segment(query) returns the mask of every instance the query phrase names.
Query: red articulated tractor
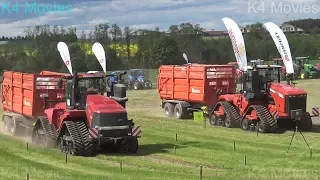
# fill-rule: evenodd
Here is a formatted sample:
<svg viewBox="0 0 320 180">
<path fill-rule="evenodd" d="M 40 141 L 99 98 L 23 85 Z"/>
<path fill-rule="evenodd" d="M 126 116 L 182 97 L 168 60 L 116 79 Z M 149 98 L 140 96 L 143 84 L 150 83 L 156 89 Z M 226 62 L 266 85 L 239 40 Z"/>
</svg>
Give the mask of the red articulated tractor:
<svg viewBox="0 0 320 180">
<path fill-rule="evenodd" d="M 28 129 L 32 137 L 32 142 L 40 146 L 52 148 L 57 147 L 64 153 L 81 156 L 91 156 L 95 154 L 96 150 L 108 147 L 116 147 L 120 152 L 127 153 L 135 153 L 138 148 L 138 138 L 141 137 L 141 130 L 139 126 L 135 126 L 132 119 L 128 120 L 125 104 L 127 100 L 125 84 L 114 84 L 112 91 L 112 95 L 108 92 L 108 96 L 104 96 L 105 89 L 106 65 L 105 53 L 100 43 L 93 44 L 93 50 L 105 73 L 82 73 L 72 72 L 72 69 L 68 47 L 65 43 L 61 42 L 58 45 L 58 49 L 65 64 L 71 74 L 46 71 L 36 74 L 32 74 L 8 71 L 4 71 L 3 89 L 2 93 L 3 115 L 2 120 L 7 131 L 15 135 L 19 135 L 23 128 Z"/>
<path fill-rule="evenodd" d="M 242 90 L 235 92 L 234 87 L 234 79 L 235 70 L 233 66 L 227 65 L 203 65 L 173 66 L 161 66 L 159 70 L 158 83 L 158 90 L 162 105 L 165 110 L 166 115 L 170 116 L 174 114 L 177 118 L 181 118 L 181 115 L 190 115 L 191 111 L 201 109 L 201 106 L 206 106 L 210 120 L 211 125 L 221 125 L 230 128 L 235 128 L 239 127 L 244 130 L 257 131 L 264 133 L 272 133 L 276 132 L 278 128 L 292 128 L 294 125 L 305 131 L 310 131 L 312 127 L 311 115 L 306 110 L 307 93 L 303 90 L 295 87 L 290 84 L 284 84 L 280 83 L 281 66 L 277 65 L 259 65 L 247 66 L 247 59 L 242 34 L 237 24 L 229 18 L 224 18 L 223 20 L 228 29 L 229 35 L 232 41 L 239 68 L 243 72 L 242 83 Z M 292 61 L 284 62 L 288 74 L 293 74 L 293 70 Z M 276 33 L 284 33 L 279 29 Z M 285 52 L 289 52 L 287 44 Z M 281 42 L 285 42 L 282 38 Z"/>
</svg>

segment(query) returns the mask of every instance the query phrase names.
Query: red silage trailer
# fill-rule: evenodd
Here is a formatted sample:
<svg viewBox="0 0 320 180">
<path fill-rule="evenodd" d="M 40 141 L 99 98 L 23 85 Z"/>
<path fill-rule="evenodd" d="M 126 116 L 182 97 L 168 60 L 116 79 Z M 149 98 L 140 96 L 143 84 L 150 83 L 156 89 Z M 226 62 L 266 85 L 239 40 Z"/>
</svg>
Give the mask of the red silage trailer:
<svg viewBox="0 0 320 180">
<path fill-rule="evenodd" d="M 227 93 L 234 93 L 236 89 L 235 76 L 236 70 L 233 65 L 215 65 L 193 64 L 183 66 L 171 65 L 163 65 L 159 67 L 158 82 L 158 91 L 159 97 L 162 101 L 162 107 L 165 111 L 165 114 L 170 117 L 174 115 L 177 119 L 191 118 L 194 111 L 198 111 L 205 106 L 209 111 L 213 108 L 217 102 L 218 96 Z"/>
<path fill-rule="evenodd" d="M 45 116 L 45 109 L 47 108 L 54 107 L 59 101 L 63 101 L 64 95 L 64 91 L 62 88 L 58 88 L 57 84 L 60 77 L 60 75 L 45 75 L 24 73 L 20 72 L 6 71 L 3 74 L 2 93 L 2 97 L 1 97 L 3 113 L 2 120 L 5 124 L 5 128 L 15 135 L 18 131 L 21 126 L 31 128 L 35 122 L 37 117 L 41 116 Z M 44 97 L 50 97 L 50 102 L 45 102 Z"/>
</svg>

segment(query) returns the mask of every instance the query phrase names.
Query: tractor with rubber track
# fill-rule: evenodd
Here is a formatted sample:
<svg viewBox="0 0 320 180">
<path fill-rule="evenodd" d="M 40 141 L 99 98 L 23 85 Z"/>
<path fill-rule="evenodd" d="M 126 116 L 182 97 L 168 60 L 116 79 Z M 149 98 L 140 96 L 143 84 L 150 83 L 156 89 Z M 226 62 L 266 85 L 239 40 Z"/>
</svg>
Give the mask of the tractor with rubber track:
<svg viewBox="0 0 320 180">
<path fill-rule="evenodd" d="M 247 71 L 243 75 L 243 80 L 242 89 L 239 93 L 231 94 L 223 94 L 218 97 L 218 102 L 210 115 L 210 123 L 213 125 L 222 125 L 229 128 L 236 127 L 240 127 L 244 130 L 257 131 L 264 133 L 272 133 L 276 132 L 278 128 L 293 128 L 295 120 L 299 119 L 298 123 L 301 130 L 310 131 L 312 127 L 311 115 L 306 110 L 306 105 L 307 93 L 301 89 L 285 84 L 280 83 L 281 66 L 275 65 L 254 65 L 252 66 L 247 66 Z"/>
<path fill-rule="evenodd" d="M 280 83 L 280 74 L 283 67 L 276 65 L 259 65 L 247 66 L 247 62 L 246 53 L 244 47 L 244 41 L 232 41 L 238 63 L 240 68 L 243 73 L 243 80 L 242 89 L 239 93 L 223 94 L 218 97 L 218 102 L 214 108 L 210 115 L 210 123 L 214 125 L 221 124 L 227 127 L 240 127 L 245 130 L 251 130 L 266 133 L 268 132 L 273 133 L 279 128 L 291 128 L 297 124 L 301 130 L 310 131 L 312 127 L 311 115 L 306 110 L 307 93 L 303 90 L 295 87 L 290 84 L 286 84 Z M 270 33 L 276 31 L 275 36 L 272 36 L 274 41 L 282 43 L 282 48 L 278 49 L 281 55 L 286 54 L 286 56 L 282 57 L 287 73 L 293 75 L 294 71 L 289 46 L 283 33 L 279 27 L 272 23 L 265 23 L 266 28 Z M 230 39 L 243 39 L 242 35 L 235 22 L 229 18 L 225 18 L 224 22 L 229 32 L 238 32 L 236 33 L 229 33 Z M 244 49 L 240 57 L 237 51 L 242 47 Z"/>
<path fill-rule="evenodd" d="M 37 145 L 44 147 L 54 148 L 58 147 L 62 152 L 79 156 L 91 156 L 95 154 L 98 149 L 102 150 L 111 148 L 115 148 L 119 151 L 125 153 L 136 153 L 138 148 L 138 138 L 141 137 L 141 130 L 139 126 L 135 126 L 131 118 L 129 121 L 125 107 L 125 103 L 128 99 L 125 97 L 126 91 L 125 85 L 121 84 L 115 84 L 113 88 L 114 96 L 104 96 L 104 89 L 106 73 L 105 60 L 105 54 L 103 48 L 100 43 L 95 43 L 93 47 L 93 52 L 100 58 L 98 59 L 104 70 L 104 73 L 82 73 L 72 72 L 72 69 L 68 47 L 65 43 L 61 42 L 58 45 L 61 56 L 70 73 L 71 74 L 63 73 L 44 71 L 39 74 L 33 74 L 14 72 L 4 72 L 4 85 L 5 91 L 2 92 L 3 97 L 2 99 L 4 112 L 3 117 L 3 121 L 8 130 L 15 135 L 22 131 L 21 127 L 27 127 L 32 138 L 32 142 Z"/>
<path fill-rule="evenodd" d="M 239 68 L 242 73 L 242 89 L 237 93 L 234 88 L 235 67 L 230 65 L 199 65 L 177 66 L 160 66 L 158 78 L 158 91 L 166 115 L 170 116 L 174 115 L 181 120 L 183 115 L 188 116 L 193 111 L 201 108 L 207 113 L 210 119 L 210 124 L 215 125 L 221 125 L 230 128 L 241 128 L 247 131 L 257 131 L 263 133 L 274 133 L 280 128 L 288 129 L 297 126 L 302 130 L 306 131 L 310 131 L 312 127 L 311 115 L 306 111 L 307 93 L 303 90 L 295 87 L 292 82 L 294 71 L 290 51 L 287 43 L 281 45 L 283 49 L 279 48 L 280 54 L 287 54 L 282 58 L 286 69 L 287 77 L 291 79 L 287 85 L 280 82 L 280 75 L 283 67 L 276 65 L 259 65 L 247 66 L 247 59 L 243 37 L 238 25 L 231 18 L 222 18 L 227 27 Z M 277 31 L 274 40 L 284 43 L 286 39 L 282 31 L 274 24 L 266 23 L 268 31 Z M 280 36 L 280 40 L 276 39 Z"/>
</svg>

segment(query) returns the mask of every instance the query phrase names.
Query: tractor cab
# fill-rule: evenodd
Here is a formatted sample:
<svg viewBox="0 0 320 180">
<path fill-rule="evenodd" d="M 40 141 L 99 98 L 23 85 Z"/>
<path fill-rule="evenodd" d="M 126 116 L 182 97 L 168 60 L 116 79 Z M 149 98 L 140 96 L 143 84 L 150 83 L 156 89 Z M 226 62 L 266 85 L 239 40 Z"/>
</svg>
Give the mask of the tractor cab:
<svg viewBox="0 0 320 180">
<path fill-rule="evenodd" d="M 130 80 L 137 81 L 142 81 L 142 82 L 147 79 L 149 79 L 149 75 L 147 70 L 141 69 L 131 69 L 129 77 Z"/>
<path fill-rule="evenodd" d="M 272 58 L 272 64 L 274 65 L 278 65 L 283 66 L 284 64 L 282 58 Z"/>
<path fill-rule="evenodd" d="M 303 79 L 312 77 L 316 77 L 318 74 L 318 72 L 315 66 L 310 62 L 309 57 L 296 57 L 293 64 L 295 69 L 295 71 L 298 76 L 297 78 Z"/>
<path fill-rule="evenodd" d="M 108 80 L 108 82 L 119 83 L 124 83 L 124 80 L 122 76 L 125 74 L 126 74 L 126 72 L 116 71 L 113 72 L 112 71 Z"/>
<path fill-rule="evenodd" d="M 260 59 L 256 59 L 258 60 L 253 60 L 249 61 L 253 64 L 252 65 L 254 64 L 259 65 L 264 65 L 264 60 Z"/>
<path fill-rule="evenodd" d="M 128 80 L 126 84 L 128 88 L 128 89 L 132 89 L 132 88 L 136 90 L 139 89 L 150 89 L 152 88 L 152 84 L 149 78 L 149 74 L 147 70 L 141 69 L 131 69 L 130 71 L 130 75 L 128 76 Z"/>
<path fill-rule="evenodd" d="M 258 65 L 254 64 L 253 66 L 247 66 L 247 70 L 248 70 L 245 74 L 244 72 L 243 81 L 243 93 L 245 93 L 246 98 L 249 99 L 260 99 L 266 97 L 267 97 L 268 85 L 268 83 L 275 82 L 280 82 L 281 66 L 277 65 Z"/>
<path fill-rule="evenodd" d="M 65 79 L 65 100 L 68 109 L 73 109 L 84 110 L 86 106 L 86 99 L 87 95 L 92 94 L 96 94 L 103 95 L 105 87 L 105 83 L 104 79 L 105 75 L 102 73 L 79 73 L 75 72 L 73 76 L 69 75 L 67 76 L 63 76 L 63 79 Z M 61 78 L 58 83 L 59 88 L 62 88 L 63 84 L 61 83 L 63 82 L 62 78 Z"/>
</svg>

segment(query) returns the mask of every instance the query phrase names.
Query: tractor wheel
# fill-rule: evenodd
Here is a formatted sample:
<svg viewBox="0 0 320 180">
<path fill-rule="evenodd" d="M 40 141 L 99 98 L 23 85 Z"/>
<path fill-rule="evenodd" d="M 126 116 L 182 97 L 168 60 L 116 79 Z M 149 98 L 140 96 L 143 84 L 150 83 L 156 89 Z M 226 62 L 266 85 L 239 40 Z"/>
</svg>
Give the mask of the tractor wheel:
<svg viewBox="0 0 320 180">
<path fill-rule="evenodd" d="M 304 115 L 301 120 L 297 122 L 298 124 L 298 128 L 303 131 L 311 131 L 312 129 L 312 120 L 310 116 L 311 115 Z"/>
<path fill-rule="evenodd" d="M 302 79 L 303 79 L 307 78 L 307 74 L 305 70 L 301 70 L 299 78 Z"/>
<path fill-rule="evenodd" d="M 138 90 L 140 87 L 140 83 L 139 82 L 135 82 L 133 86 L 134 90 Z"/>
<path fill-rule="evenodd" d="M 176 118 L 179 119 L 183 119 L 185 115 L 187 112 L 186 113 L 186 108 L 182 107 L 181 104 L 177 103 L 174 108 L 174 113 Z"/>
<path fill-rule="evenodd" d="M 209 122 L 211 125 L 217 125 L 218 123 L 218 118 L 213 112 L 210 117 Z"/>
<path fill-rule="evenodd" d="M 164 107 L 166 117 L 167 116 L 168 117 L 172 117 L 174 112 L 174 105 L 171 103 L 166 103 Z"/>
<path fill-rule="evenodd" d="M 246 131 L 249 130 L 249 126 L 248 119 L 244 118 L 241 123 L 241 128 Z"/>
</svg>

